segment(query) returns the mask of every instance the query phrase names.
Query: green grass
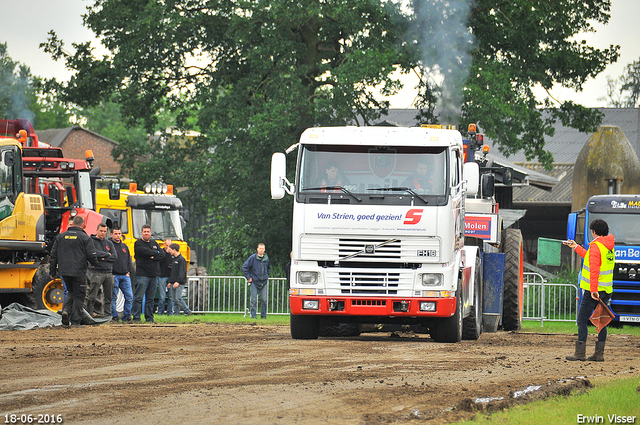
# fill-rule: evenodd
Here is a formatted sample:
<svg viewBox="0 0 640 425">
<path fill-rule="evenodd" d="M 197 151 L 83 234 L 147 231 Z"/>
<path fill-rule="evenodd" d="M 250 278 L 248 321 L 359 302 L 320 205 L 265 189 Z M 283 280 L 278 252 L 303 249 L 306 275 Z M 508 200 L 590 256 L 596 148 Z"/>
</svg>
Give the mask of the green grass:
<svg viewBox="0 0 640 425">
<path fill-rule="evenodd" d="M 174 316 L 154 315 L 156 323 L 232 323 L 245 324 L 256 323 L 268 325 L 289 325 L 289 315 L 277 315 L 271 314 L 267 316 L 266 320 L 260 319 L 253 319 L 240 313 L 232 313 L 228 314 L 195 314 L 191 316 Z M 577 334 L 577 328 L 576 324 L 572 322 L 556 322 L 546 321 L 542 328 L 539 321 L 522 321 L 522 332 L 562 333 L 565 334 Z M 640 336 L 640 326 L 625 325 L 622 329 L 608 327 L 608 334 L 622 334 Z M 589 327 L 589 333 L 595 335 L 595 327 Z"/>
<path fill-rule="evenodd" d="M 248 316 L 246 317 L 240 313 L 232 314 L 196 314 L 189 316 L 179 315 L 181 316 L 175 316 L 155 315 L 154 320 L 158 323 L 164 323 L 168 324 L 175 323 L 222 323 L 245 324 L 249 324 L 256 323 L 266 325 L 289 325 L 289 315 L 267 315 L 267 319 L 252 319 Z"/>
<path fill-rule="evenodd" d="M 458 424 L 519 424 L 523 425 L 534 424 L 567 424 L 578 423 L 578 415 L 603 417 L 600 423 L 608 424 L 616 422 L 609 420 L 608 415 L 629 416 L 635 416 L 635 420 L 631 423 L 640 423 L 640 377 L 636 376 L 612 381 L 596 383 L 594 387 L 582 393 L 573 392 L 571 397 L 561 396 L 555 396 L 546 400 L 537 401 L 524 405 L 519 405 L 504 411 L 489 415 L 479 414 L 472 420 L 458 422 Z M 583 423 L 588 423 L 585 418 Z"/>
<path fill-rule="evenodd" d="M 529 332 L 557 333 L 568 334 L 577 334 L 577 325 L 573 322 L 558 322 L 544 321 L 542 328 L 540 325 L 540 321 L 531 321 L 527 320 L 522 322 L 522 332 Z M 630 325 L 624 325 L 622 329 L 608 326 L 608 334 L 620 334 L 640 336 L 640 326 Z M 596 335 L 595 327 L 591 326 L 589 328 L 589 335 Z"/>
</svg>

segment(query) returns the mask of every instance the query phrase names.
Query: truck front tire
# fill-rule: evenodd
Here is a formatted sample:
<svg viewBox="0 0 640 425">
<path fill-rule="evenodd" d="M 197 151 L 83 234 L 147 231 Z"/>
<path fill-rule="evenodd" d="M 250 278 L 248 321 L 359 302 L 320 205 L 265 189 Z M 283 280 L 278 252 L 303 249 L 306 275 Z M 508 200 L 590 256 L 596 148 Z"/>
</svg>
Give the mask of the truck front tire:
<svg viewBox="0 0 640 425">
<path fill-rule="evenodd" d="M 37 309 L 45 309 L 56 312 L 62 309 L 64 298 L 63 286 L 61 280 L 58 278 L 52 280 L 49 274 L 49 264 L 41 264 L 34 276 L 32 283 L 32 291 Z"/>
<path fill-rule="evenodd" d="M 463 321 L 462 316 L 462 307 L 463 301 L 461 296 L 462 292 L 460 288 L 456 292 L 456 307 L 454 315 L 448 318 L 440 319 L 434 322 L 431 326 L 431 336 L 436 342 L 455 343 L 460 342 L 462 338 Z"/>
<path fill-rule="evenodd" d="M 481 263 L 478 257 L 476 261 L 475 279 L 474 286 L 474 304 L 470 315 L 463 320 L 463 333 L 462 338 L 466 340 L 477 340 L 482 333 L 483 321 L 482 310 L 483 312 L 483 294 L 482 290 L 483 286 L 481 268 Z"/>
<path fill-rule="evenodd" d="M 291 314 L 290 317 L 290 331 L 293 339 L 317 339 L 319 335 L 318 317 L 314 316 L 295 315 Z"/>
</svg>

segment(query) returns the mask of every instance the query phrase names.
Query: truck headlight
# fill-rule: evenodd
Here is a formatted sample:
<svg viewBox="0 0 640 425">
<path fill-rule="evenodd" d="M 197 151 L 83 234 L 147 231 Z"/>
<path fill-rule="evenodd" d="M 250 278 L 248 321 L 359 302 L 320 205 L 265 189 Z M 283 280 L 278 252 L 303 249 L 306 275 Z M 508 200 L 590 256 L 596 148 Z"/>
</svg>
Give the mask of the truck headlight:
<svg viewBox="0 0 640 425">
<path fill-rule="evenodd" d="M 426 274 L 421 274 L 421 281 L 423 286 L 441 286 L 443 283 L 443 275 L 439 273 L 424 273 Z"/>
<path fill-rule="evenodd" d="M 298 273 L 297 271 L 297 280 L 299 284 L 305 284 L 314 285 L 318 283 L 318 272 L 299 271 Z"/>
<path fill-rule="evenodd" d="M 308 310 L 318 310 L 319 308 L 319 300 L 304 300 L 302 306 L 303 309 Z"/>
<path fill-rule="evenodd" d="M 423 311 L 427 311 L 432 312 L 436 311 L 436 303 L 434 302 L 430 302 L 426 301 L 428 302 L 420 302 L 420 310 Z"/>
</svg>

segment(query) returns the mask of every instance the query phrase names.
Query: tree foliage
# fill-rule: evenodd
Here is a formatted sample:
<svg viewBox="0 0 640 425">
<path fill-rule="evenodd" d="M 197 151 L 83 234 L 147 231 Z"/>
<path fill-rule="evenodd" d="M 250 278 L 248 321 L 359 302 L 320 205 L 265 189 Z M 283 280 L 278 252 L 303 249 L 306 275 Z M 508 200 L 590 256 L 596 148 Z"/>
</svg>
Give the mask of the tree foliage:
<svg viewBox="0 0 640 425">
<path fill-rule="evenodd" d="M 549 167 L 553 158 L 544 148 L 544 137 L 553 135 L 553 123 L 559 119 L 565 124 L 585 132 L 595 131 L 602 118 L 598 111 L 586 109 L 569 101 L 557 104 L 550 96 L 541 103 L 534 96 L 532 89 L 537 84 L 547 91 L 555 84 L 581 91 L 585 81 L 599 74 L 608 64 L 617 60 L 619 45 L 600 50 L 589 46 L 576 35 L 593 30 L 593 22 L 605 23 L 609 20 L 610 0 L 562 0 L 550 2 L 545 0 L 526 0 L 505 2 L 492 0 L 477 0 L 468 23 L 476 36 L 477 46 L 473 53 L 473 65 L 465 89 L 464 118 L 473 121 L 478 121 L 489 136 L 500 145 L 501 151 L 508 155 L 523 150 L 528 160 L 536 158 Z M 546 107 L 550 113 L 543 116 L 539 107 Z"/>
<path fill-rule="evenodd" d="M 12 60 L 8 52 L 8 47 L 6 43 L 0 43 L 0 117 L 7 119 L 25 118 L 30 120 L 36 129 L 44 129 L 62 126 L 68 126 L 71 113 L 66 105 L 60 102 L 54 91 L 48 91 L 42 83 L 41 79 L 32 75 L 29 67 Z"/>
<path fill-rule="evenodd" d="M 608 106 L 620 108 L 634 108 L 640 106 L 640 60 L 627 64 L 621 76 L 617 79 L 607 78 L 608 82 L 607 87 L 607 96 L 598 100 L 608 100 Z"/>
<path fill-rule="evenodd" d="M 34 85 L 35 81 L 28 67 L 14 62 L 9 55 L 6 43 L 0 43 L 0 113 L 2 117 L 11 119 L 20 118 L 26 118 L 33 119 L 34 115 L 32 110 L 36 100 Z"/>
<path fill-rule="evenodd" d="M 97 59 L 88 43 L 74 44 L 74 54 L 66 54 L 62 43 L 53 32 L 44 47 L 53 57 L 65 60 L 68 67 L 77 71 L 65 88 L 66 98 L 85 108 L 115 97 L 128 123 L 143 123 L 148 132 L 158 125 L 158 111 L 171 111 L 182 128 L 192 116 L 202 136 L 193 139 L 129 140 L 118 151 L 127 170 L 192 188 L 191 195 L 210 215 L 210 243 L 221 248 L 225 258 L 240 259 L 252 252 L 259 241 L 265 242 L 272 257 L 287 262 L 290 243 L 291 200 L 282 202 L 269 200 L 269 166 L 271 154 L 293 145 L 306 127 L 320 125 L 369 124 L 387 112 L 388 102 L 379 100 L 372 89 L 375 85 L 383 94 L 394 94 L 401 84 L 390 75 L 396 69 L 421 75 L 418 103 L 420 119 L 434 121 L 445 116 L 441 104 L 454 108 L 463 120 L 475 120 L 508 153 L 523 149 L 528 156 L 549 164 L 552 158 L 544 149 L 544 134 L 550 134 L 552 121 L 558 119 L 586 130 L 598 124 L 598 116 L 573 103 L 555 105 L 551 114 L 543 118 L 537 107 L 552 106 L 549 99 L 543 106 L 534 97 L 530 88 L 537 83 L 548 89 L 555 83 L 578 89 L 618 56 L 616 46 L 601 51 L 571 40 L 576 33 L 590 29 L 592 23 L 608 21 L 609 0 L 531 0 L 497 1 L 414 0 L 409 10 L 394 1 L 370 0 L 329 0 L 321 2 L 304 0 L 98 0 L 89 8 L 84 21 L 111 53 Z M 452 56 L 441 55 L 452 39 L 457 49 Z"/>
</svg>

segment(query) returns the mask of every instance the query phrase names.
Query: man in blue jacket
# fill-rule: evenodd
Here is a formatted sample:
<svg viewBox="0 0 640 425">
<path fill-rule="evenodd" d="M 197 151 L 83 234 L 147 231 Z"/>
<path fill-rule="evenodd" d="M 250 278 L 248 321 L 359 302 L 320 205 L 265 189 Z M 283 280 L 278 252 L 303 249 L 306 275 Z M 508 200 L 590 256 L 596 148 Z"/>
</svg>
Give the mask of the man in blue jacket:
<svg viewBox="0 0 640 425">
<path fill-rule="evenodd" d="M 251 292 L 250 311 L 251 318 L 257 318 L 257 305 L 258 291 L 260 294 L 261 305 L 260 306 L 261 318 L 266 318 L 267 314 L 268 288 L 268 281 L 270 270 L 270 261 L 265 251 L 265 243 L 260 243 L 257 247 L 257 253 L 251 255 L 247 260 L 242 267 L 243 274 L 249 283 Z"/>
</svg>

